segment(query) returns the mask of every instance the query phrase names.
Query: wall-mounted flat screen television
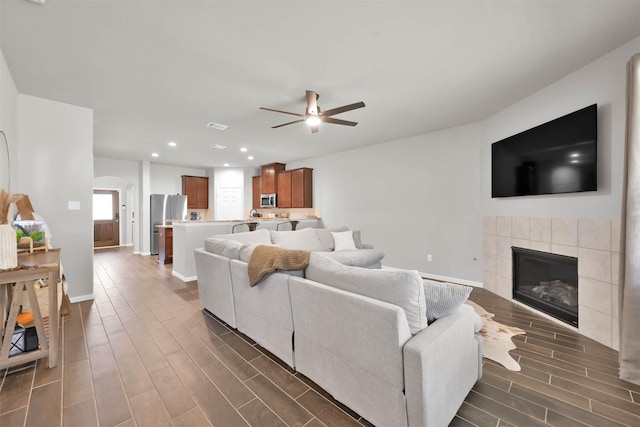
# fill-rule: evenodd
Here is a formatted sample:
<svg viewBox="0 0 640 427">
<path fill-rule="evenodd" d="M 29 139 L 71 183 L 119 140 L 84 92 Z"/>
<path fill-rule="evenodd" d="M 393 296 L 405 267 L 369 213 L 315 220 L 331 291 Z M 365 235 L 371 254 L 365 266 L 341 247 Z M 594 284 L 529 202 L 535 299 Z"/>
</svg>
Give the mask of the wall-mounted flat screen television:
<svg viewBox="0 0 640 427">
<path fill-rule="evenodd" d="M 492 144 L 492 198 L 503 197 L 597 191 L 597 103 Z"/>
</svg>

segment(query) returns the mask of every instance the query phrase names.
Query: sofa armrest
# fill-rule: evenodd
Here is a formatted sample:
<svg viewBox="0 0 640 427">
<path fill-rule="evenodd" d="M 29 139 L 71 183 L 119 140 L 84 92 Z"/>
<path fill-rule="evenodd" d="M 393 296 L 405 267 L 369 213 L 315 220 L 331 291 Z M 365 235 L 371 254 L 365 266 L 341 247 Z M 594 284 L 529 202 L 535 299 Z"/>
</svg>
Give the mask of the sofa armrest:
<svg viewBox="0 0 640 427">
<path fill-rule="evenodd" d="M 436 321 L 412 338 L 404 347 L 404 364 L 405 388 L 409 426 L 431 427 L 448 425 L 453 418 L 469 392 L 481 374 L 480 370 L 481 348 L 474 335 L 474 323 L 473 308 L 463 304 L 453 313 Z"/>
<path fill-rule="evenodd" d="M 374 246 L 372 244 L 368 244 L 362 243 L 362 249 L 374 249 Z"/>
</svg>

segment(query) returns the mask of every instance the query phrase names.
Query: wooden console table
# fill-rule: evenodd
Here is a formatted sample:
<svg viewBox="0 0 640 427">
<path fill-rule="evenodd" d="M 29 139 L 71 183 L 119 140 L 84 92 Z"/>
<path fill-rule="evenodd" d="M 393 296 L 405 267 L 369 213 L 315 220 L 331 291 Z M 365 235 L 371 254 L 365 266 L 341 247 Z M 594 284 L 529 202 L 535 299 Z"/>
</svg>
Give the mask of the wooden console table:
<svg viewBox="0 0 640 427">
<path fill-rule="evenodd" d="M 0 308 L 2 312 L 2 318 L 0 322 L 0 337 L 4 337 L 0 349 L 0 369 L 21 364 L 48 356 L 49 368 L 57 366 L 58 346 L 59 304 L 58 290 L 60 275 L 60 249 L 54 249 L 47 252 L 40 252 L 19 254 L 18 261 L 21 266 L 28 267 L 14 270 L 0 270 Z M 18 312 L 25 293 L 28 297 L 39 342 L 39 349 L 9 357 Z M 48 285 L 49 320 L 49 337 L 47 338 L 41 313 L 34 286 L 38 281 L 46 278 Z M 8 308 L 9 313 L 5 329 L 4 319 Z"/>
</svg>

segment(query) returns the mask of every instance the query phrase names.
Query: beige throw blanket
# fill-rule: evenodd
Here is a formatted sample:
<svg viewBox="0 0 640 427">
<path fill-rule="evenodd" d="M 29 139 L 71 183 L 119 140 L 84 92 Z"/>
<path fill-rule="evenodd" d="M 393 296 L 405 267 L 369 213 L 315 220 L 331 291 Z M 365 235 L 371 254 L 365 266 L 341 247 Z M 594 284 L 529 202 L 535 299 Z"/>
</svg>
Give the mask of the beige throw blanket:
<svg viewBox="0 0 640 427">
<path fill-rule="evenodd" d="M 248 264 L 249 285 L 253 287 L 268 275 L 274 272 L 281 270 L 287 271 L 304 269 L 308 265 L 310 255 L 309 251 L 301 250 L 289 250 L 271 246 L 259 245 L 254 250 Z"/>
</svg>

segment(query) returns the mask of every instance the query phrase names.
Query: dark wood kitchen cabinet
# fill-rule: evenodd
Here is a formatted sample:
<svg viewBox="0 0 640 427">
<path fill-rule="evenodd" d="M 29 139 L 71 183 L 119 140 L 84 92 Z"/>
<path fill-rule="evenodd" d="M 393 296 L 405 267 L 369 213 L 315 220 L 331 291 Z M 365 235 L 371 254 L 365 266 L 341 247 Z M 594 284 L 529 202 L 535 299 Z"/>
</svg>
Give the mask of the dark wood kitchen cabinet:
<svg viewBox="0 0 640 427">
<path fill-rule="evenodd" d="M 187 209 L 208 209 L 208 198 L 209 192 L 208 185 L 209 177 L 192 176 L 182 175 L 182 194 L 187 196 Z"/>
<path fill-rule="evenodd" d="M 312 177 L 313 169 L 309 168 L 300 168 L 291 170 L 291 208 L 313 208 L 313 193 L 312 189 L 313 187 Z"/>
<path fill-rule="evenodd" d="M 262 176 L 253 176 L 252 179 L 252 207 L 255 209 L 259 209 L 261 206 L 261 186 Z"/>
<path fill-rule="evenodd" d="M 266 194 L 277 193 L 277 173 L 284 171 L 286 165 L 281 163 L 272 163 L 270 164 L 262 165 L 261 168 L 261 194 Z"/>
<path fill-rule="evenodd" d="M 171 264 L 173 259 L 173 231 L 172 227 L 160 226 L 158 228 L 158 262 L 162 264 Z"/>
<path fill-rule="evenodd" d="M 278 190 L 277 195 L 277 208 L 292 208 L 292 199 L 291 201 L 292 191 L 291 193 L 292 188 L 291 184 L 292 180 L 292 176 L 291 171 L 285 171 L 277 174 L 277 186 Z"/>
<path fill-rule="evenodd" d="M 277 178 L 278 183 L 277 202 L 278 208 L 313 208 L 312 173 L 314 169 L 308 168 L 299 168 L 278 173 Z"/>
</svg>

